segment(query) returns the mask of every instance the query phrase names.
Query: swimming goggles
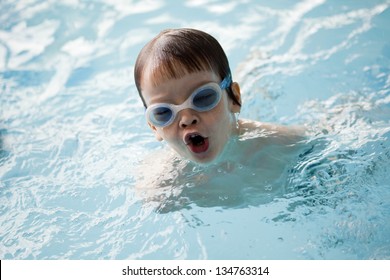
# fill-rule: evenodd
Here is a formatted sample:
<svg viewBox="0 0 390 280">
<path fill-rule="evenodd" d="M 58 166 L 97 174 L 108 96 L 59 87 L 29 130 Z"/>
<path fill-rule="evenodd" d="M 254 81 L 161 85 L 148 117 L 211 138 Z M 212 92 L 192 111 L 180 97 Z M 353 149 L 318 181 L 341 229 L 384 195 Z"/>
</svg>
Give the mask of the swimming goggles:
<svg viewBox="0 0 390 280">
<path fill-rule="evenodd" d="M 208 83 L 201 87 L 197 89 L 190 95 L 188 99 L 181 104 L 177 105 L 166 103 L 160 103 L 154 104 L 148 107 L 146 111 L 146 117 L 149 122 L 153 125 L 158 127 L 162 127 L 169 126 L 175 119 L 178 112 L 185 109 L 189 108 L 199 112 L 203 112 L 208 111 L 216 107 L 219 102 L 220 102 L 222 94 L 222 90 L 224 90 L 231 85 L 231 78 L 230 74 L 219 84 L 212 82 Z"/>
</svg>

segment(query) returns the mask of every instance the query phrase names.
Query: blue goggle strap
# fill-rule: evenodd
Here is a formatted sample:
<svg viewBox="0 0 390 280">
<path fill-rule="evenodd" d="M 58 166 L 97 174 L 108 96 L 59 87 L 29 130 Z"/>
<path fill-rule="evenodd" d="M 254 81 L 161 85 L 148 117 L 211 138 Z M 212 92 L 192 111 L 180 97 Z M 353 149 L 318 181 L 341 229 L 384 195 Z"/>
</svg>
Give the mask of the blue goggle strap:
<svg viewBox="0 0 390 280">
<path fill-rule="evenodd" d="M 222 80 L 220 84 L 220 88 L 223 90 L 229 88 L 232 82 L 232 80 L 231 73 L 227 73 L 229 74 Z"/>
</svg>

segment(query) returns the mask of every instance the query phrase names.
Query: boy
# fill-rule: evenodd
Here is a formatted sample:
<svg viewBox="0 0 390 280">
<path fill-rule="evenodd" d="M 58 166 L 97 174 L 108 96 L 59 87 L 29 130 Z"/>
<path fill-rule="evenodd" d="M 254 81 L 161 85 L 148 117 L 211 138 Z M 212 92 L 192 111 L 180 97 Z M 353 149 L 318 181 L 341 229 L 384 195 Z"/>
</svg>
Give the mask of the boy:
<svg viewBox="0 0 390 280">
<path fill-rule="evenodd" d="M 231 165 L 222 164 L 227 161 L 246 166 L 253 166 L 260 168 L 273 169 L 266 175 L 277 179 L 284 165 L 263 153 L 256 156 L 257 152 L 263 150 L 267 147 L 280 147 L 279 152 L 295 144 L 301 137 L 298 130 L 270 124 L 237 119 L 241 108 L 241 96 L 239 84 L 233 81 L 227 57 L 217 40 L 207 33 L 198 30 L 182 28 L 166 30 L 162 32 L 144 46 L 137 59 L 134 72 L 136 86 L 140 97 L 146 109 L 146 117 L 148 124 L 159 141 L 164 140 L 180 157 L 201 165 L 208 164 L 216 164 L 226 172 L 233 172 Z M 180 175 L 176 174 L 172 180 L 159 178 L 148 184 L 166 185 L 173 184 Z M 175 168 L 174 164 L 180 164 L 180 159 L 176 158 L 175 163 L 171 162 L 171 167 L 166 167 L 167 158 L 161 161 L 164 166 L 157 167 L 162 173 L 164 168 L 171 170 Z M 160 176 L 171 176 L 173 172 L 165 170 L 165 174 Z"/>
</svg>

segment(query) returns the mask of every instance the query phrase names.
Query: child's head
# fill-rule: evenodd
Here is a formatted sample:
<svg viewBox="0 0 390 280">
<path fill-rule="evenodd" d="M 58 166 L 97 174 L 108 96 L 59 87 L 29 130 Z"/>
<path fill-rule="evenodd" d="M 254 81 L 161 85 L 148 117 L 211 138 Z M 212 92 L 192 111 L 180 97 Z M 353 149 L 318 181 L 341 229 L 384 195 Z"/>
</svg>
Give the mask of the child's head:
<svg viewBox="0 0 390 280">
<path fill-rule="evenodd" d="M 144 106 L 147 107 L 142 92 L 142 80 L 145 74 L 150 75 L 156 85 L 165 80 L 180 78 L 189 73 L 204 71 L 212 71 L 222 79 L 232 74 L 231 73 L 227 57 L 218 41 L 210 35 L 202 31 L 193 29 L 181 28 L 183 29 L 172 29 L 164 30 L 148 43 L 140 52 L 136 61 L 134 73 L 136 86 Z M 236 104 L 240 105 L 240 102 L 233 93 L 230 87 L 227 90 L 229 96 Z M 151 72 L 145 73 L 146 69 Z"/>
<path fill-rule="evenodd" d="M 134 72 L 136 85 L 144 106 L 150 111 L 150 105 L 153 109 L 153 122 L 149 117 L 148 122 L 159 140 L 165 140 L 180 154 L 198 162 L 206 162 L 210 161 L 220 154 L 229 137 L 236 126 L 233 113 L 239 112 L 241 104 L 239 88 L 237 83 L 232 83 L 229 65 L 226 55 L 217 40 L 207 33 L 192 29 L 170 29 L 162 32 L 148 43 L 141 51 L 137 59 Z M 161 112 L 165 115 L 167 109 L 171 120 L 161 124 L 156 121 L 156 117 L 161 118 Z M 191 96 L 201 96 L 202 100 L 198 107 L 194 99 L 184 103 Z M 189 106 L 180 107 L 176 105 L 184 104 Z M 207 103 L 210 98 L 211 104 Z"/>
</svg>

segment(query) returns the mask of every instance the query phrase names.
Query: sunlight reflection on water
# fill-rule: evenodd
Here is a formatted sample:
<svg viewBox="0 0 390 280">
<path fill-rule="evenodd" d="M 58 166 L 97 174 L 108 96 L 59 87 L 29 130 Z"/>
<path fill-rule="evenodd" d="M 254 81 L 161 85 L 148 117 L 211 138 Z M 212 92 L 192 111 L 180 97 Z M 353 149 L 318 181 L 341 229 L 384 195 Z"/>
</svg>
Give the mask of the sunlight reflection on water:
<svg viewBox="0 0 390 280">
<path fill-rule="evenodd" d="M 389 32 L 389 1 L 273 1 L 178 1 L 174 3 L 166 1 L 7 1 L 0 2 L 0 206 L 0 259 L 293 259 L 386 259 L 390 257 L 389 238 L 390 197 L 389 178 L 390 46 L 386 36 Z M 202 29 L 217 37 L 227 52 L 235 78 L 242 87 L 244 104 L 241 117 L 288 124 L 304 124 L 310 128 L 310 138 L 276 182 L 265 182 L 258 165 L 253 170 L 236 163 L 208 170 L 196 167 L 179 160 L 177 170 L 164 174 L 167 187 L 157 191 L 160 199 L 143 203 L 134 187 L 142 159 L 151 154 L 163 162 L 166 158 L 155 156 L 164 148 L 156 142 L 144 119 L 144 111 L 134 85 L 133 70 L 135 59 L 142 45 L 162 29 L 184 26 Z"/>
</svg>

